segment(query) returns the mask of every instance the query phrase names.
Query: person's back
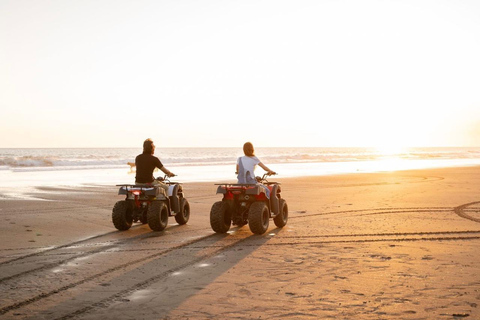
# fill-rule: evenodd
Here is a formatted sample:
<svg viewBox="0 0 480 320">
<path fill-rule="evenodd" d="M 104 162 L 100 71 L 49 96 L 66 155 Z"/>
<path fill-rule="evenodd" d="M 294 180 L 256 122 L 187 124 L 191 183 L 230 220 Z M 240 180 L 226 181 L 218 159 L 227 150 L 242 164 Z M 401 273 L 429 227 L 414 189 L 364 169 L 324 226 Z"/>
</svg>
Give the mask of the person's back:
<svg viewBox="0 0 480 320">
<path fill-rule="evenodd" d="M 255 168 L 261 161 L 255 156 L 248 156 L 244 155 L 246 156 L 239 157 L 237 161 L 237 168 L 238 176 L 237 174 L 238 183 L 243 184 L 255 184 L 256 182 L 254 172 Z"/>
<path fill-rule="evenodd" d="M 146 153 L 144 152 L 136 157 L 135 162 L 136 168 L 136 172 L 135 183 L 152 183 L 154 180 L 153 171 L 154 173 L 155 168 L 162 168 L 163 165 L 159 159 L 150 153 Z"/>
<path fill-rule="evenodd" d="M 244 156 L 238 158 L 236 168 L 238 183 L 241 184 L 255 184 L 257 183 L 254 172 L 256 166 L 258 165 L 270 174 L 276 174 L 266 166 L 255 156 L 253 144 L 250 142 L 248 142 L 243 145 Z"/>
<path fill-rule="evenodd" d="M 159 158 L 153 155 L 155 150 L 155 146 L 150 138 L 144 141 L 143 148 L 143 153 L 137 156 L 135 160 L 136 170 L 135 184 L 150 184 L 160 186 L 165 192 L 167 194 L 169 186 L 166 184 L 155 179 L 153 175 L 155 168 L 157 168 L 164 172 L 168 177 L 176 176 L 174 174 L 164 167 Z"/>
</svg>

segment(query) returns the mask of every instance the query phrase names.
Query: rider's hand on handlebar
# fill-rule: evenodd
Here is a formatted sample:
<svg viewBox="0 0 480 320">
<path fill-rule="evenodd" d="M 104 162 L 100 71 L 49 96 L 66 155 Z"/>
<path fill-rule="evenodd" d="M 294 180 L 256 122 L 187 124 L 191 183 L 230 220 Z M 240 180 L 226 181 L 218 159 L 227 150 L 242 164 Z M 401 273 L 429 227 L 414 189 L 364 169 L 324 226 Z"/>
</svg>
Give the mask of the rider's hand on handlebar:
<svg viewBox="0 0 480 320">
<path fill-rule="evenodd" d="M 167 175 L 168 177 L 172 177 L 177 176 L 171 172 L 170 171 Z"/>
<path fill-rule="evenodd" d="M 268 175 L 276 175 L 277 173 L 273 171 L 269 170 L 271 171 L 268 171 Z"/>
</svg>

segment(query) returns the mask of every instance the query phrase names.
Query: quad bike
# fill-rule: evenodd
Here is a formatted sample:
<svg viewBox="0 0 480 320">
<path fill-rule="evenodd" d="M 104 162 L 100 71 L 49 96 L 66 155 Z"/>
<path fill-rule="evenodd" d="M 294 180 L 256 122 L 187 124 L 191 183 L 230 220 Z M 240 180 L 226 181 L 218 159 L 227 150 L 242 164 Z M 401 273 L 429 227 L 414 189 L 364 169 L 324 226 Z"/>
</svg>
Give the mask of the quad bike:
<svg viewBox="0 0 480 320">
<path fill-rule="evenodd" d="M 258 184 L 218 184 L 217 193 L 223 194 L 223 199 L 213 204 L 210 214 L 210 223 L 213 230 L 218 233 L 226 233 L 230 228 L 231 224 L 239 226 L 242 226 L 248 223 L 251 231 L 256 234 L 262 234 L 267 231 L 269 224 L 269 219 L 272 218 L 276 226 L 281 228 L 286 225 L 288 218 L 288 207 L 286 201 L 281 196 L 281 188 L 279 183 L 275 182 L 267 182 L 266 177 L 270 174 L 264 174 L 262 178 L 257 177 Z M 267 198 L 265 186 L 270 190 L 270 198 Z"/>
<path fill-rule="evenodd" d="M 150 228 L 155 231 L 161 231 L 165 229 L 168 224 L 168 216 L 175 216 L 175 220 L 179 225 L 183 225 L 188 222 L 190 215 L 190 207 L 188 201 L 184 196 L 182 187 L 179 183 L 171 182 L 166 175 L 165 177 L 156 179 L 169 185 L 168 191 L 166 196 L 163 188 L 159 186 L 149 185 L 144 184 L 132 185 L 125 184 L 120 186 L 118 194 L 126 196 L 125 200 L 117 201 L 114 206 L 112 212 L 112 220 L 115 227 L 119 230 L 127 230 L 131 227 L 133 223 L 138 221 L 144 224 L 148 223 Z"/>
</svg>

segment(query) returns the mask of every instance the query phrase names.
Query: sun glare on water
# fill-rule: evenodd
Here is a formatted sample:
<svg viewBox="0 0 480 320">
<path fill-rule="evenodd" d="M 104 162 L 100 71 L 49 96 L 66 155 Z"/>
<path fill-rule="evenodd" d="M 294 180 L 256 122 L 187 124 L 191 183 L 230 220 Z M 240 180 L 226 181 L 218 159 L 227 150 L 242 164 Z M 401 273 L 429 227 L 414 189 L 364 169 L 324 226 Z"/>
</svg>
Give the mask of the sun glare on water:
<svg viewBox="0 0 480 320">
<path fill-rule="evenodd" d="M 378 160 L 376 163 L 376 168 L 382 171 L 394 171 L 404 169 L 406 164 L 405 159 L 403 159 L 401 155 L 406 152 L 406 148 L 396 145 L 385 145 L 377 148 L 376 147 L 376 151 L 379 156 Z"/>
<path fill-rule="evenodd" d="M 376 147 L 376 150 L 378 154 L 385 156 L 397 156 L 405 152 L 406 150 L 406 148 L 402 146 L 392 145 L 386 145 L 384 146 Z"/>
</svg>

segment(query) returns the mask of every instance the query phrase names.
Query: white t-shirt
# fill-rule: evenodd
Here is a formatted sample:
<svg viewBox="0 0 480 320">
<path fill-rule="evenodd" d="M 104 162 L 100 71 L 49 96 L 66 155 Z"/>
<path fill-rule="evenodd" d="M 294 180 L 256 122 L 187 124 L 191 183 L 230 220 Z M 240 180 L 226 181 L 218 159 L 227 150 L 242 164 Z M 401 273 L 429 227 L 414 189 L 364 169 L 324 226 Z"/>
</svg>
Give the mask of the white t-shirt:
<svg viewBox="0 0 480 320">
<path fill-rule="evenodd" d="M 239 168 L 238 171 L 238 183 L 256 183 L 254 172 L 255 168 L 260 162 L 260 160 L 255 156 L 250 157 L 248 156 L 242 156 L 237 159 L 237 163 Z"/>
</svg>

